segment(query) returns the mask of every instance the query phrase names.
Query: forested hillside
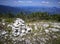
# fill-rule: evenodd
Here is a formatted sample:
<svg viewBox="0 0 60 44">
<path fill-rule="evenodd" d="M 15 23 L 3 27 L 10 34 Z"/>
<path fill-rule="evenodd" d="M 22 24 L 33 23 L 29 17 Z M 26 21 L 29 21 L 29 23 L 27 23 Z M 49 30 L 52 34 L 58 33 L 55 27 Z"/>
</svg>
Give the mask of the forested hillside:
<svg viewBox="0 0 60 44">
<path fill-rule="evenodd" d="M 19 13 L 15 15 L 11 13 L 3 14 L 5 13 L 0 13 L 0 19 L 5 18 L 5 19 L 11 21 L 9 20 L 13 20 L 13 18 L 21 18 L 26 21 L 30 21 L 28 22 L 33 21 L 38 21 L 42 20 L 46 20 L 50 21 L 48 20 L 53 21 L 60 21 L 60 14 L 49 14 L 46 12 L 41 13 L 43 12 L 34 12 L 30 14 L 26 15 L 22 12 Z"/>
</svg>

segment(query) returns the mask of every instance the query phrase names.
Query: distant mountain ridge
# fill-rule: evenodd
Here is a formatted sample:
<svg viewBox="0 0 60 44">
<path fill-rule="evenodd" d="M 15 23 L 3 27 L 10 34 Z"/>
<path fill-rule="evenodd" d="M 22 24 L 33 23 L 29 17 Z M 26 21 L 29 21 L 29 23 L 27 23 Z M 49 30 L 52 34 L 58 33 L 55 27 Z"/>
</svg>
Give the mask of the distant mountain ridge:
<svg viewBox="0 0 60 44">
<path fill-rule="evenodd" d="M 22 11 L 23 12 L 27 14 L 34 12 L 47 12 L 51 14 L 60 14 L 60 8 L 54 7 L 42 7 L 44 6 L 38 7 L 30 7 L 32 6 L 28 7 L 30 6 L 24 7 L 26 6 L 18 7 L 12 7 L 8 6 L 0 5 L 0 13 L 11 13 L 9 12 L 16 14 Z"/>
</svg>

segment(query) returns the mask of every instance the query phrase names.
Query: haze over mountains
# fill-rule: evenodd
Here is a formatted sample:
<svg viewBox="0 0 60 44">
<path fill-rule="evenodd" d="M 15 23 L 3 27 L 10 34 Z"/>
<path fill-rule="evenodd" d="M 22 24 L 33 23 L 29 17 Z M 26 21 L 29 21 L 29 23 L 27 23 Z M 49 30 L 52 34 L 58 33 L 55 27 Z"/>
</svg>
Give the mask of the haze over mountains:
<svg viewBox="0 0 60 44">
<path fill-rule="evenodd" d="M 51 14 L 60 14 L 60 8 L 56 7 L 52 7 L 40 6 L 36 7 L 38 6 L 27 6 L 15 7 L 8 6 L 2 5 L 0 5 L 0 13 L 12 13 L 16 14 L 20 12 L 25 12 L 23 13 L 29 14 L 33 12 L 47 12 Z"/>
</svg>

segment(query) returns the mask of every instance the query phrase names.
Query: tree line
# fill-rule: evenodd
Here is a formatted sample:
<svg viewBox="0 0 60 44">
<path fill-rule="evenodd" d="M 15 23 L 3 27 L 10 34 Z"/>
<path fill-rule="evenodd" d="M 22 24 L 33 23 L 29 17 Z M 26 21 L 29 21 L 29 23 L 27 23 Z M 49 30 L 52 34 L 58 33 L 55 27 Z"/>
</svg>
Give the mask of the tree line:
<svg viewBox="0 0 60 44">
<path fill-rule="evenodd" d="M 3 14 L 5 13 L 0 13 L 0 19 L 3 19 L 4 18 L 9 20 L 10 18 L 10 20 L 14 18 L 20 18 L 26 21 L 31 21 L 44 20 L 51 20 L 60 21 L 60 14 L 50 14 L 46 12 L 34 12 L 30 14 L 27 15 L 22 12 L 18 13 L 17 15 L 15 15 L 11 13 Z"/>
</svg>

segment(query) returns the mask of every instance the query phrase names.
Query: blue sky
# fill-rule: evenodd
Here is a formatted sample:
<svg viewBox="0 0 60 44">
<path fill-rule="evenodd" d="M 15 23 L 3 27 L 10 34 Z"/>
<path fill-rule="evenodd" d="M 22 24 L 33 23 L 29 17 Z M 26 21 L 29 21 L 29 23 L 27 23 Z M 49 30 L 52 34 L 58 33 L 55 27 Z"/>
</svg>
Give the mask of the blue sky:
<svg viewBox="0 0 60 44">
<path fill-rule="evenodd" d="M 13 6 L 47 6 L 54 7 L 52 6 L 60 7 L 60 0 L 0 0 L 0 5 L 4 5 Z"/>
</svg>

